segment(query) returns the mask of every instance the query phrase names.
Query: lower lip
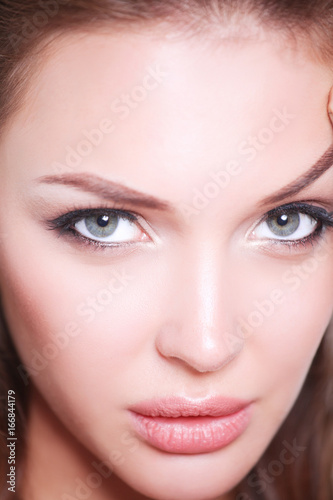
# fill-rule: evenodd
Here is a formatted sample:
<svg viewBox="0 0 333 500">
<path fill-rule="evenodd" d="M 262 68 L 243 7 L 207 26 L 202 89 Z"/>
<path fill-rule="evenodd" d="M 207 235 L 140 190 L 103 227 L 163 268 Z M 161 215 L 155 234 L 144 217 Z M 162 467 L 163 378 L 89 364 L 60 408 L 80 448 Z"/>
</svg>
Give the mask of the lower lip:
<svg viewBox="0 0 333 500">
<path fill-rule="evenodd" d="M 221 417 L 182 417 L 176 418 L 154 417 L 145 416 L 131 411 L 134 427 L 137 433 L 145 440 L 156 448 L 170 453 L 189 454 L 194 454 L 212 452 L 222 448 L 233 442 L 237 438 L 245 431 L 250 422 L 250 407 L 248 406 L 236 413 Z"/>
</svg>

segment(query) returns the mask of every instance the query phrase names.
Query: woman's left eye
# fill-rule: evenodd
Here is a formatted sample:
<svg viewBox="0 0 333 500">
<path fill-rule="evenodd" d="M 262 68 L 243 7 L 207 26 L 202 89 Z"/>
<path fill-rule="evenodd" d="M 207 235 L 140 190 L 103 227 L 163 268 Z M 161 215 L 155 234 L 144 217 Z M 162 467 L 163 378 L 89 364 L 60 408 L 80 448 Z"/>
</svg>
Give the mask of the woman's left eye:
<svg viewBox="0 0 333 500">
<path fill-rule="evenodd" d="M 289 242 L 293 244 L 304 242 L 311 238 L 319 237 L 325 227 L 333 225 L 332 214 L 328 213 L 325 209 L 304 203 L 296 203 L 279 207 L 268 212 L 264 218 L 254 229 L 251 234 L 251 239 L 270 240 L 285 242 Z"/>
<path fill-rule="evenodd" d="M 299 240 L 305 238 L 313 233 L 319 225 L 319 221 L 306 214 L 294 212 L 294 213 L 285 214 L 268 217 L 266 220 L 258 225 L 253 232 L 253 235 L 261 239 L 290 240 Z"/>
</svg>

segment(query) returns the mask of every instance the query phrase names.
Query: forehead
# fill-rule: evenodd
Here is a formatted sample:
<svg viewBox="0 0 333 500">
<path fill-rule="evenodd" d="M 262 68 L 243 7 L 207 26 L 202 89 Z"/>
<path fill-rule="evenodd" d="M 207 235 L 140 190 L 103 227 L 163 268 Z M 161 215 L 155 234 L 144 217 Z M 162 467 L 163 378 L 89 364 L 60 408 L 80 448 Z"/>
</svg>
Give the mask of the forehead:
<svg viewBox="0 0 333 500">
<path fill-rule="evenodd" d="M 30 89 L 28 104 L 16 117 L 8 136 L 8 144 L 15 142 L 15 150 L 20 151 L 26 167 L 24 175 L 52 173 L 52 164 L 57 161 L 62 162 L 68 151 L 73 148 L 93 130 L 100 129 L 102 123 L 112 123 L 112 133 L 103 133 L 103 140 L 87 157 L 82 155 L 80 167 L 89 170 L 97 169 L 99 174 L 125 179 L 128 171 L 138 188 L 150 189 L 154 184 L 157 174 L 168 179 L 176 175 L 185 182 L 190 174 L 194 185 L 202 180 L 208 170 L 231 160 L 246 161 L 240 151 L 243 144 L 254 138 L 278 116 L 292 115 L 293 119 L 281 124 L 287 125 L 285 133 L 276 133 L 269 146 L 258 150 L 260 158 L 255 163 L 256 168 L 279 156 L 279 177 L 283 172 L 283 163 L 299 165 L 299 173 L 303 172 L 306 161 L 317 158 L 330 137 L 328 122 L 324 120 L 331 75 L 330 70 L 285 44 L 267 35 L 258 40 L 205 40 L 201 38 L 175 39 L 143 33 L 120 32 L 112 34 L 71 34 L 57 40 L 41 68 Z M 142 187 L 142 173 L 147 176 Z"/>
<path fill-rule="evenodd" d="M 260 36 L 253 38 L 189 38 L 175 38 L 142 33 L 119 32 L 112 34 L 93 33 L 65 35 L 55 40 L 30 88 L 30 105 L 26 109 L 25 115 L 31 119 L 31 111 L 39 115 L 49 113 L 55 117 L 65 109 L 70 120 L 73 109 L 82 108 L 82 115 L 88 110 L 95 114 L 105 112 L 114 98 L 142 83 L 143 78 L 157 63 L 164 68 L 160 87 L 164 91 L 162 96 L 167 108 L 172 101 L 179 110 L 180 99 L 183 103 L 182 109 L 189 105 L 192 112 L 214 101 L 218 105 L 228 106 L 237 112 L 236 102 L 240 103 L 244 112 L 252 105 L 275 104 L 284 96 L 285 101 L 296 99 L 295 106 L 303 100 L 310 86 L 324 76 L 331 77 L 330 69 L 314 62 L 304 51 L 297 51 L 295 46 L 261 31 Z M 248 113 L 242 113 L 244 119 L 248 117 Z M 193 99 L 198 104 L 193 107 Z"/>
</svg>

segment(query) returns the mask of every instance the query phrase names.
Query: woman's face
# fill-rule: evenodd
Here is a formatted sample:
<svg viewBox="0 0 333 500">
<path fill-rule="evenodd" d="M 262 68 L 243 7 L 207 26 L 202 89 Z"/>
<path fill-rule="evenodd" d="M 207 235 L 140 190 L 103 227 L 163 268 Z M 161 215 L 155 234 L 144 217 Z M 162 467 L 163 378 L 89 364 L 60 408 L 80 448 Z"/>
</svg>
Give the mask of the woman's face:
<svg viewBox="0 0 333 500">
<path fill-rule="evenodd" d="M 159 500 L 196 500 L 224 498 L 258 460 L 294 404 L 332 314 L 333 234 L 321 219 L 333 209 L 333 180 L 329 157 L 322 155 L 332 147 L 332 128 L 326 108 L 333 77 L 326 67 L 267 36 L 262 41 L 209 41 L 128 34 L 105 34 L 69 35 L 58 40 L 30 87 L 24 108 L 12 119 L 0 145 L 1 175 L 1 291 L 5 314 L 22 361 L 19 371 L 26 384 L 35 386 L 42 397 L 32 415 L 44 412 L 44 427 L 52 428 L 59 450 L 71 446 L 72 462 L 79 461 L 84 449 L 115 472 L 105 478 L 91 462 L 86 467 L 91 476 L 69 476 L 57 489 L 72 496 L 80 484 L 101 483 L 93 498 L 113 498 L 116 476 L 140 494 Z M 133 417 L 133 406 L 152 401 L 151 417 Z M 55 473 L 41 464 L 50 485 Z M 80 443 L 75 452 L 68 431 Z M 267 213 L 291 202 L 291 207 Z M 55 426 L 54 415 L 62 423 Z"/>
</svg>

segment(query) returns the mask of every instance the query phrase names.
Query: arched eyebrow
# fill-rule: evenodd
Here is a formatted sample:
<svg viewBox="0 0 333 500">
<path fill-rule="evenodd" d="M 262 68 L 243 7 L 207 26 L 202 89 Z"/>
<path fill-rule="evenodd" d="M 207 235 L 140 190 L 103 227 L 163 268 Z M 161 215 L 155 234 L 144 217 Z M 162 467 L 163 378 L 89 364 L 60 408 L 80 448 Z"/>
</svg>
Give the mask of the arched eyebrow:
<svg viewBox="0 0 333 500">
<path fill-rule="evenodd" d="M 79 173 L 69 173 L 71 174 L 50 175 L 39 177 L 36 182 L 47 184 L 58 184 L 72 187 L 90 193 L 95 194 L 101 198 L 110 201 L 121 203 L 127 203 L 134 206 L 164 211 L 172 211 L 172 207 L 167 201 L 145 194 L 121 184 L 102 178 L 93 174 Z"/>
<path fill-rule="evenodd" d="M 333 143 L 324 153 L 312 167 L 304 174 L 299 177 L 295 180 L 272 195 L 269 196 L 263 200 L 260 204 L 261 207 L 282 202 L 286 199 L 299 193 L 307 187 L 313 183 L 320 177 L 330 168 L 333 166 Z"/>
<path fill-rule="evenodd" d="M 164 211 L 173 211 L 173 207 L 166 201 L 143 193 L 123 185 L 100 177 L 93 174 L 79 173 L 52 175 L 43 176 L 37 179 L 38 183 L 51 184 L 58 184 L 70 186 L 99 196 L 103 199 L 121 203 L 126 203 L 141 207 Z M 260 207 L 280 203 L 289 197 L 299 193 L 314 182 L 333 166 L 333 143 L 309 170 L 292 182 L 275 193 L 267 197 L 260 202 Z"/>
</svg>

